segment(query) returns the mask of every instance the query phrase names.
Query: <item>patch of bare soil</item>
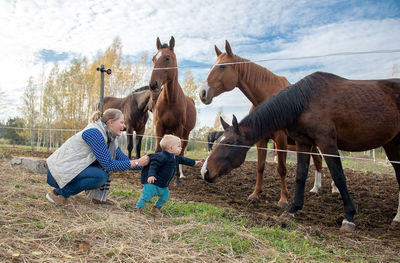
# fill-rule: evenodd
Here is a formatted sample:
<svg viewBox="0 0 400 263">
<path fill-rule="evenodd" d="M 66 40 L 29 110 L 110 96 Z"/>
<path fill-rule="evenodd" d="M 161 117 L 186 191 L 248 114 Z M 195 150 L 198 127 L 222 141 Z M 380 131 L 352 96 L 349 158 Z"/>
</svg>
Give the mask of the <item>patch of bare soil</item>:
<svg viewBox="0 0 400 263">
<path fill-rule="evenodd" d="M 308 191 L 313 187 L 314 170 L 311 169 L 306 183 L 305 202 L 303 209 L 296 213 L 294 220 L 301 227 L 300 231 L 304 231 L 319 238 L 326 239 L 326 242 L 334 247 L 341 246 L 351 247 L 356 250 L 370 249 L 372 254 L 377 255 L 387 254 L 390 259 L 399 259 L 398 254 L 400 247 L 400 229 L 390 229 L 390 225 L 396 213 L 398 202 L 398 196 L 399 188 L 394 174 L 376 174 L 359 172 L 345 169 L 349 191 L 357 212 L 355 217 L 356 229 L 354 233 L 341 233 L 339 229 L 343 218 L 343 204 L 340 196 L 331 193 L 331 180 L 328 170 L 324 168 L 321 188 L 318 194 L 313 194 Z M 183 187 L 175 187 L 172 182 L 170 186 L 171 199 L 187 202 L 204 202 L 220 207 L 228 208 L 249 219 L 250 224 L 262 226 L 280 225 L 286 226 L 279 221 L 279 217 L 283 210 L 277 206 L 280 195 L 280 182 L 275 163 L 267 163 L 265 167 L 263 191 L 259 202 L 250 202 L 247 198 L 253 191 L 256 180 L 256 162 L 245 162 L 243 165 L 220 178 L 214 183 L 207 183 L 200 178 L 200 169 L 196 167 L 187 167 L 185 171 L 186 178 L 182 179 Z M 131 184 L 140 187 L 140 171 L 127 171 L 112 174 L 114 178 L 126 180 Z M 290 194 L 289 203 L 293 199 L 295 188 L 295 166 L 288 166 L 287 183 Z M 25 152 L 26 156 L 47 157 L 46 153 Z M 22 156 L 20 152 L 6 151 L 11 154 Z"/>
<path fill-rule="evenodd" d="M 394 174 L 376 174 L 359 172 L 345 169 L 348 188 L 357 212 L 355 216 L 356 229 L 354 233 L 344 233 L 339 230 L 344 215 L 343 204 L 339 194 L 331 194 L 331 179 L 328 169 L 324 168 L 321 188 L 317 195 L 309 192 L 313 185 L 315 171 L 311 169 L 306 183 L 305 202 L 303 209 L 296 213 L 294 221 L 300 224 L 299 230 L 318 237 L 326 238 L 326 242 L 334 247 L 350 247 L 355 250 L 370 250 L 371 254 L 378 255 L 386 254 L 391 258 L 398 258 L 398 252 L 400 248 L 400 230 L 389 228 L 396 213 L 398 202 L 398 185 Z M 283 210 L 277 206 L 280 195 L 280 180 L 275 163 L 267 163 L 265 167 L 263 192 L 258 202 L 250 202 L 247 197 L 253 192 L 256 181 L 256 162 L 246 162 L 238 168 L 232 171 L 227 175 L 220 178 L 214 183 L 207 183 L 200 178 L 199 167 L 187 167 L 185 174 L 186 178 L 182 179 L 183 187 L 176 187 L 171 183 L 170 188 L 171 198 L 187 202 L 203 202 L 226 208 L 232 209 L 248 219 L 253 225 L 266 226 L 276 225 L 285 227 L 285 223 L 278 219 Z M 287 183 L 290 194 L 289 203 L 293 200 L 295 188 L 295 166 L 288 166 Z M 133 184 L 140 184 L 140 172 L 131 172 L 115 173 L 115 177 L 123 177 Z"/>
</svg>

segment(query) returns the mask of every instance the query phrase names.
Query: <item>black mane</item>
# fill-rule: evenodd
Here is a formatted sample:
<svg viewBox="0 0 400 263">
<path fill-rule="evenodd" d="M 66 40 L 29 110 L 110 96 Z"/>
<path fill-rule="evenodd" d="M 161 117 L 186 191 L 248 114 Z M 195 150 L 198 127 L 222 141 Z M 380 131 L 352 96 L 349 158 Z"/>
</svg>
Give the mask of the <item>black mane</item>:
<svg viewBox="0 0 400 263">
<path fill-rule="evenodd" d="M 238 124 L 241 126 L 252 127 L 254 134 L 252 134 L 257 140 L 267 136 L 271 136 L 275 131 L 288 128 L 294 123 L 302 112 L 306 109 L 311 98 L 317 89 L 325 85 L 325 78 L 339 77 L 332 74 L 320 72 L 316 72 L 300 80 L 296 83 L 288 87 L 258 106 Z"/>
</svg>

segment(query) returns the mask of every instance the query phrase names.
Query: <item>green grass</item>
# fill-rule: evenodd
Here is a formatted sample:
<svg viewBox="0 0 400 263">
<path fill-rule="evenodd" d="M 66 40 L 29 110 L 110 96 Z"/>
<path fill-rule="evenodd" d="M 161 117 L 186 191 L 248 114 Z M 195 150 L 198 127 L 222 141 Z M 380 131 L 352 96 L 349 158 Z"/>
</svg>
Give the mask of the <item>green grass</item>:
<svg viewBox="0 0 400 263">
<path fill-rule="evenodd" d="M 219 253 L 229 255 L 233 254 L 239 257 L 250 254 L 255 254 L 254 262 L 260 262 L 269 261 L 273 259 L 279 258 L 278 262 L 283 262 L 290 261 L 294 258 L 297 260 L 320 262 L 340 262 L 344 260 L 349 261 L 366 262 L 370 260 L 366 256 L 352 250 L 353 249 L 336 248 L 334 249 L 325 242 L 326 238 L 335 239 L 339 242 L 338 237 L 326 235 L 305 235 L 304 233 L 296 231 L 297 225 L 291 221 L 285 229 L 276 226 L 272 227 L 267 227 L 249 226 L 247 219 L 230 210 L 216 207 L 206 203 L 184 203 L 171 200 L 166 203 L 162 210 L 165 218 L 169 218 L 172 224 L 183 226 L 188 226 L 195 225 L 198 227 L 187 227 L 181 232 L 168 237 L 172 239 L 181 239 L 186 240 L 190 244 L 198 251 L 214 249 Z M 140 193 L 121 184 L 113 184 L 112 195 L 128 199 L 130 203 L 138 200 Z M 270 253 L 261 257 L 258 252 L 261 248 L 265 249 L 265 245 L 269 248 Z M 149 213 L 148 211 L 156 199 L 155 197 L 147 206 L 145 210 L 145 214 Z M 125 209 L 131 210 L 134 207 L 129 207 L 122 205 Z M 153 243 L 162 242 L 158 239 L 154 238 Z"/>
</svg>

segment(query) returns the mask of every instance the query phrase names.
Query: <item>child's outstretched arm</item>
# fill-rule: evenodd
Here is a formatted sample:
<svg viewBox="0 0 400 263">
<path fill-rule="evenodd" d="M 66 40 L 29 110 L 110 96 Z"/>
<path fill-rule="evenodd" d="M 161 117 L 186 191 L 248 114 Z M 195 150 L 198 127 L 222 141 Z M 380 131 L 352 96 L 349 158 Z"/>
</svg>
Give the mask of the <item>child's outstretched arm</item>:
<svg viewBox="0 0 400 263">
<path fill-rule="evenodd" d="M 195 161 L 195 166 L 202 167 L 203 165 L 203 161 Z"/>
</svg>

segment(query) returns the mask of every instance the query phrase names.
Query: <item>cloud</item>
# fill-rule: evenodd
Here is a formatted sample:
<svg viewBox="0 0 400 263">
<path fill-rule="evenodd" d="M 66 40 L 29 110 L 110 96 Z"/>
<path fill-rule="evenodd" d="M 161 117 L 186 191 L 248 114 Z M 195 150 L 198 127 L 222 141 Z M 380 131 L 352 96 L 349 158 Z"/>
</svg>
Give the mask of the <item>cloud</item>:
<svg viewBox="0 0 400 263">
<path fill-rule="evenodd" d="M 99 50 L 105 50 L 117 35 L 122 39 L 123 53 L 129 57 L 136 58 L 145 53 L 152 56 L 156 50 L 155 42 L 158 36 L 162 42 L 168 42 L 172 34 L 176 40 L 175 49 L 180 67 L 194 65 L 192 72 L 196 79 L 205 79 L 210 66 L 215 62 L 214 43 L 224 50 L 225 39 L 229 40 L 234 52 L 242 57 L 257 61 L 276 57 L 283 58 L 326 54 L 347 51 L 360 51 L 398 48 L 400 33 L 399 3 L 395 0 L 376 3 L 368 1 L 277 1 L 230 1 L 226 0 L 216 1 L 206 0 L 182 1 L 157 0 L 153 1 L 135 0 L 122 0 L 113 2 L 101 1 L 35 1 L 21 0 L 19 1 L 0 1 L 0 10 L 2 10 L 0 34 L 0 56 L 2 60 L 0 71 L 4 77 L 0 79 L 0 87 L 7 92 L 7 100 L 12 101 L 17 107 L 29 76 L 38 77 L 43 70 L 47 71 L 55 60 L 62 64 L 67 63 L 74 56 L 92 59 Z M 389 54 L 331 57 L 293 61 L 271 61 L 258 63 L 277 74 L 286 76 L 293 83 L 316 70 L 328 71 L 350 78 L 389 78 L 394 64 L 399 62 L 400 58 L 399 53 Z M 214 101 L 216 107 L 233 103 L 239 107 L 248 108 L 249 102 L 237 91 L 223 95 Z M 187 68 L 181 68 L 179 73 L 181 77 Z"/>
</svg>

